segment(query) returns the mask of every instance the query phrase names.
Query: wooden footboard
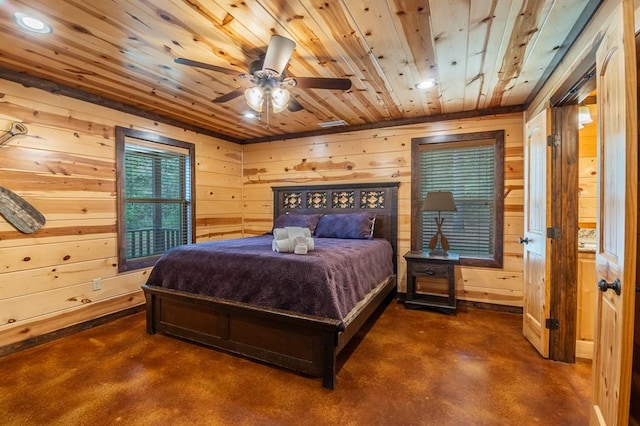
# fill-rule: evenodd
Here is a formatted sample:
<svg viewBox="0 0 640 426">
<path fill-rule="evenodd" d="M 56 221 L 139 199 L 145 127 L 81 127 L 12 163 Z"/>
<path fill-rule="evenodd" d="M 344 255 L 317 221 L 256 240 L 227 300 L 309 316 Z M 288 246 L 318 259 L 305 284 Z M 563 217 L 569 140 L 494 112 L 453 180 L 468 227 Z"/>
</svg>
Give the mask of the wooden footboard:
<svg viewBox="0 0 640 426">
<path fill-rule="evenodd" d="M 358 312 L 352 316 L 344 331 L 340 331 L 340 321 L 276 309 L 266 308 L 147 285 L 142 286 L 146 298 L 147 330 L 149 334 L 161 333 L 174 336 L 279 366 L 302 374 L 322 378 L 323 387 L 335 389 L 336 355 L 364 323 L 396 288 L 395 275 L 379 285 L 365 304 L 359 307 Z"/>
</svg>

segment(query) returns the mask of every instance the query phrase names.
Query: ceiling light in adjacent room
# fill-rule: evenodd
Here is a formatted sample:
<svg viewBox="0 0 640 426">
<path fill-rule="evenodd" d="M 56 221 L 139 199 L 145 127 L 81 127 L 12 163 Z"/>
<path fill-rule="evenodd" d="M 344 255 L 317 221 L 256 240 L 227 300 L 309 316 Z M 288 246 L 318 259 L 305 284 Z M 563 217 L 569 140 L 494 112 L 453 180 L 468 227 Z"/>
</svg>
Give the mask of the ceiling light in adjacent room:
<svg viewBox="0 0 640 426">
<path fill-rule="evenodd" d="M 578 120 L 581 127 L 585 125 L 585 124 L 589 124 L 593 122 L 589 108 L 586 106 L 580 106 L 579 109 Z"/>
<path fill-rule="evenodd" d="M 420 90 L 426 90 L 431 88 L 435 86 L 435 80 L 431 79 L 427 79 L 429 80 L 426 80 L 416 84 L 415 87 Z"/>
<path fill-rule="evenodd" d="M 48 24 L 41 20 L 29 15 L 20 12 L 16 12 L 14 15 L 17 24 L 22 28 L 31 32 L 42 34 L 47 34 L 52 33 L 52 28 Z"/>
</svg>

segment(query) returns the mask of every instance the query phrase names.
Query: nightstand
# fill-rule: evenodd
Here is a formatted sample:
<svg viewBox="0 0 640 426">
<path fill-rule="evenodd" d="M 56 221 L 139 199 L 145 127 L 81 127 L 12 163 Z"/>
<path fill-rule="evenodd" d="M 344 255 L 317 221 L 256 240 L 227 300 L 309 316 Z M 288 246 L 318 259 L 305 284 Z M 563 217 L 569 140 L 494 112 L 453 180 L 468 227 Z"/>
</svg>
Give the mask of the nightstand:
<svg viewBox="0 0 640 426">
<path fill-rule="evenodd" d="M 423 307 L 434 308 L 446 313 L 455 315 L 456 311 L 455 282 L 455 265 L 459 264 L 459 255 L 455 253 L 450 253 L 446 256 L 429 255 L 429 251 L 409 251 L 404 256 L 407 263 L 407 288 L 405 304 L 405 308 L 411 309 L 415 309 Z M 447 295 L 442 295 L 419 293 L 416 292 L 416 282 L 418 277 L 432 278 L 446 280 L 448 293 Z"/>
</svg>

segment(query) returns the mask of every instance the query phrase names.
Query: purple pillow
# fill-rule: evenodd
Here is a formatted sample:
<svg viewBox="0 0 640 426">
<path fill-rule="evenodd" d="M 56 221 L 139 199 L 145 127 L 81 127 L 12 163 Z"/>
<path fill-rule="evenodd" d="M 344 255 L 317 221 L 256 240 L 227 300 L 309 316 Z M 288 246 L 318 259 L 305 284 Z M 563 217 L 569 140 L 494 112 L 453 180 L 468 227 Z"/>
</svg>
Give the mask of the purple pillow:
<svg viewBox="0 0 640 426">
<path fill-rule="evenodd" d="M 315 230 L 315 237 L 321 237 L 351 239 L 373 239 L 373 229 L 375 218 L 374 213 L 364 212 L 359 213 L 330 214 L 322 216 L 319 221 Z"/>
<path fill-rule="evenodd" d="M 283 228 L 288 226 L 293 227 L 298 227 L 309 228 L 312 235 L 313 235 L 319 220 L 322 215 L 320 214 L 303 214 L 287 213 L 281 215 L 276 219 L 274 223 L 273 228 Z"/>
</svg>

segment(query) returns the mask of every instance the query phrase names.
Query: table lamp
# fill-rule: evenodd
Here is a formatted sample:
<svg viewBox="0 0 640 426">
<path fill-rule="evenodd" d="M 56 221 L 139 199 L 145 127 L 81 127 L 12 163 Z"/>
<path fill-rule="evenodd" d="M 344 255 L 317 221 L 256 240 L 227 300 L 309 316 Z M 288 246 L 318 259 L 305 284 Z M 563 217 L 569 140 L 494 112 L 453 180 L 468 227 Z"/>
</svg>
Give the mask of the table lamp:
<svg viewBox="0 0 640 426">
<path fill-rule="evenodd" d="M 428 254 L 435 256 L 447 256 L 447 252 L 449 248 L 449 244 L 447 239 L 442 232 L 441 228 L 444 221 L 440 214 L 443 211 L 457 211 L 452 193 L 447 191 L 435 191 L 433 192 L 428 192 L 423 202 L 422 207 L 422 211 L 437 211 L 438 215 L 435 219 L 437 227 L 436 233 L 431 239 L 429 245 L 430 253 Z"/>
</svg>

